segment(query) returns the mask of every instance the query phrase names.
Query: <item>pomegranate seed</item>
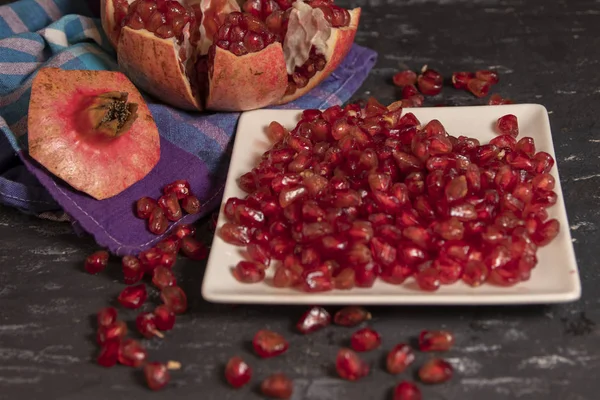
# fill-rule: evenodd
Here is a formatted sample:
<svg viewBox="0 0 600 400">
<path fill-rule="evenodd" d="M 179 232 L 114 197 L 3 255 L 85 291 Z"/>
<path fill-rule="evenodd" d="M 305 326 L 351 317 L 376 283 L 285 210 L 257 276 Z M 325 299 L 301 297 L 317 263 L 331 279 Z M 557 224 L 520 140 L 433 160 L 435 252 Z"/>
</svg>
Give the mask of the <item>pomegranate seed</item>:
<svg viewBox="0 0 600 400">
<path fill-rule="evenodd" d="M 266 396 L 270 398 L 281 399 L 288 399 L 292 396 L 293 388 L 293 383 L 285 374 L 281 373 L 276 373 L 266 378 L 261 384 L 261 393 Z"/>
<path fill-rule="evenodd" d="M 435 291 L 439 289 L 441 283 L 440 280 L 440 274 L 438 270 L 434 268 L 431 267 L 423 269 L 416 274 L 416 280 L 418 285 L 422 290 L 429 291 Z"/>
<path fill-rule="evenodd" d="M 277 356 L 287 351 L 289 345 L 283 336 L 275 332 L 263 329 L 257 332 L 254 337 L 252 342 L 255 353 L 262 358 L 269 358 Z"/>
<path fill-rule="evenodd" d="M 157 328 L 161 331 L 167 331 L 172 329 L 175 323 L 175 318 L 176 320 L 175 314 L 172 310 L 165 305 L 160 305 L 155 308 L 154 312 L 154 317 L 153 321 Z"/>
<path fill-rule="evenodd" d="M 160 235 L 164 233 L 168 226 L 168 222 L 167 217 L 161 207 L 155 207 L 152 211 L 149 217 L 148 222 L 148 228 L 152 233 L 156 235 Z"/>
<path fill-rule="evenodd" d="M 91 274 L 96 274 L 102 272 L 106 267 L 108 262 L 109 254 L 107 251 L 102 250 L 100 251 L 96 251 L 86 258 L 85 262 L 84 267 L 87 272 Z"/>
<path fill-rule="evenodd" d="M 488 70 L 480 70 L 475 72 L 475 77 L 478 79 L 488 82 L 493 85 L 494 84 L 498 84 L 499 80 L 498 74 L 494 71 Z"/>
<path fill-rule="evenodd" d="M 414 352 L 412 350 L 407 344 L 402 343 L 395 346 L 388 354 L 386 359 L 386 363 L 387 371 L 391 374 L 399 374 L 405 371 L 408 367 L 408 366 L 414 362 L 415 358 Z"/>
<path fill-rule="evenodd" d="M 155 336 L 160 338 L 164 338 L 164 336 L 157 328 L 155 322 L 155 315 L 149 312 L 145 312 L 138 315 L 135 321 L 136 327 L 140 334 L 147 338 L 151 338 Z"/>
<path fill-rule="evenodd" d="M 236 356 L 231 358 L 230 358 L 226 365 L 225 370 L 225 377 L 228 382 L 231 386 L 235 388 L 239 388 L 247 384 L 250 380 L 252 376 L 252 370 L 250 367 L 242 358 Z"/>
<path fill-rule="evenodd" d="M 541 174 L 548 173 L 552 168 L 555 162 L 551 155 L 545 152 L 537 152 L 534 157 L 534 161 L 537 163 L 535 169 L 536 173 Z"/>
<path fill-rule="evenodd" d="M 419 388 L 413 383 L 408 381 L 402 381 L 395 387 L 393 400 L 421 400 L 422 398 L 421 392 Z"/>
<path fill-rule="evenodd" d="M 161 363 L 155 362 L 149 362 L 144 365 L 143 370 L 147 385 L 150 389 L 156 391 L 161 389 L 167 385 L 170 380 L 169 369 L 180 369 L 181 365 L 179 363 L 170 361 L 166 365 Z"/>
<path fill-rule="evenodd" d="M 161 248 L 157 245 L 157 247 L 166 252 L 175 252 L 179 251 L 179 243 L 178 238 L 180 240 L 188 236 L 195 236 L 196 232 L 196 228 L 192 225 L 186 224 L 177 225 L 173 231 L 173 239 L 167 238 L 160 243 L 166 242 L 170 240 L 169 244 L 173 243 L 177 244 L 177 248 L 173 247 L 172 249 L 168 250 Z"/>
<path fill-rule="evenodd" d="M 118 360 L 120 364 L 136 368 L 142 365 L 145 361 L 147 357 L 147 353 L 143 346 L 137 341 L 132 339 L 127 339 L 120 344 L 118 351 Z"/>
<path fill-rule="evenodd" d="M 411 99 L 415 96 L 419 95 L 419 91 L 418 90 L 413 83 L 408 85 L 404 86 L 402 90 L 402 98 L 405 99 Z"/>
<path fill-rule="evenodd" d="M 452 76 L 452 81 L 453 85 L 456 89 L 465 90 L 467 89 L 467 85 L 469 80 L 473 78 L 474 78 L 474 74 L 470 72 L 455 72 Z"/>
<path fill-rule="evenodd" d="M 181 201 L 181 206 L 185 211 L 186 213 L 191 214 L 197 214 L 199 213 L 201 209 L 201 205 L 200 201 L 196 196 L 191 195 L 184 197 Z"/>
<path fill-rule="evenodd" d="M 233 223 L 225 223 L 220 229 L 220 234 L 223 240 L 231 244 L 241 246 L 249 243 L 250 239 L 249 235 L 248 228 L 244 226 L 237 225 Z"/>
<path fill-rule="evenodd" d="M 395 74 L 393 77 L 393 84 L 399 87 L 403 87 L 409 85 L 413 85 L 417 82 L 417 77 L 416 73 L 410 70 L 405 70 Z"/>
<path fill-rule="evenodd" d="M 375 331 L 369 328 L 364 328 L 355 332 L 351 337 L 351 346 L 353 350 L 360 352 L 370 351 L 377 348 L 381 345 L 381 339 L 379 334 Z"/>
<path fill-rule="evenodd" d="M 206 259 L 208 255 L 208 250 L 204 244 L 198 240 L 191 236 L 185 236 L 181 241 L 181 249 L 184 255 L 189 258 L 197 261 Z"/>
<path fill-rule="evenodd" d="M 98 328 L 97 333 L 97 342 L 102 345 L 111 341 L 115 341 L 119 342 L 122 338 L 126 336 L 127 332 L 127 328 L 126 324 L 122 321 L 117 321 L 112 324 L 108 326 L 103 326 Z"/>
<path fill-rule="evenodd" d="M 122 263 L 122 267 L 124 282 L 129 285 L 136 283 L 141 280 L 144 274 L 144 270 L 141 265 L 139 260 L 135 256 L 123 256 Z"/>
<path fill-rule="evenodd" d="M 351 381 L 356 381 L 368 375 L 370 369 L 369 365 L 365 362 L 352 350 L 343 348 L 339 350 L 336 360 L 336 369 L 339 376 L 343 379 Z"/>
<path fill-rule="evenodd" d="M 118 359 L 119 347 L 120 345 L 118 341 L 108 341 L 102 345 L 100 352 L 97 358 L 97 363 L 104 367 L 111 367 L 116 365 Z"/>
<path fill-rule="evenodd" d="M 479 98 L 484 97 L 489 93 L 490 87 L 490 83 L 484 80 L 475 78 L 469 80 L 467 84 L 467 89 L 474 95 Z"/>
<path fill-rule="evenodd" d="M 188 182 L 184 180 L 177 180 L 167 185 L 163 188 L 163 192 L 165 195 L 171 193 L 175 194 L 178 200 L 181 200 L 188 196 L 192 195 L 190 186 Z"/>
<path fill-rule="evenodd" d="M 560 226 L 559 222 L 555 219 L 551 219 L 543 223 L 535 232 L 532 237 L 533 242 L 538 246 L 542 247 L 550 243 L 558 234 L 560 230 Z"/>
<path fill-rule="evenodd" d="M 497 120 L 496 128 L 499 134 L 505 135 L 509 135 L 513 137 L 517 137 L 519 133 L 518 123 L 517 116 L 510 114 L 503 116 Z"/>
<path fill-rule="evenodd" d="M 372 316 L 368 311 L 362 307 L 358 306 L 348 306 L 336 312 L 334 316 L 334 323 L 337 325 L 349 327 L 353 327 L 358 325 L 365 321 L 371 320 Z"/>
<path fill-rule="evenodd" d="M 107 327 L 113 325 L 117 320 L 117 310 L 113 307 L 105 307 L 100 310 L 97 314 L 97 322 L 99 327 Z"/>
<path fill-rule="evenodd" d="M 474 260 L 467 263 L 463 272 L 462 279 L 464 282 L 473 287 L 478 287 L 486 281 L 488 277 L 488 268 L 483 262 Z"/>
<path fill-rule="evenodd" d="M 421 73 L 418 77 L 417 83 L 420 91 L 423 95 L 433 96 L 440 93 L 442 88 L 443 80 L 442 76 L 436 71 L 431 69 L 427 69 Z"/>
<path fill-rule="evenodd" d="M 441 351 L 448 351 L 454 344 L 454 336 L 450 332 L 446 331 L 427 331 L 425 330 L 420 333 L 419 338 L 419 346 L 420 350 L 424 352 Z"/>
<path fill-rule="evenodd" d="M 265 271 L 266 267 L 257 263 L 246 261 L 240 261 L 233 270 L 232 272 L 235 279 L 242 283 L 255 283 L 263 281 L 265 278 Z"/>
<path fill-rule="evenodd" d="M 331 321 L 331 317 L 329 313 L 323 308 L 319 307 L 312 307 L 302 316 L 296 325 L 298 331 L 304 334 L 307 334 L 316 331 L 325 327 L 329 325 Z"/>
<path fill-rule="evenodd" d="M 163 211 L 167 218 L 171 221 L 178 221 L 183 216 L 180 205 L 176 193 L 169 193 L 162 196 L 158 199 L 158 204 Z"/>
<path fill-rule="evenodd" d="M 176 286 L 176 280 L 174 276 L 170 270 L 164 267 L 157 267 L 153 272 L 152 282 L 157 289 L 162 289 L 169 286 Z"/>
<path fill-rule="evenodd" d="M 187 298 L 185 294 L 181 288 L 177 286 L 170 286 L 162 289 L 160 296 L 164 304 L 176 314 L 180 314 L 184 313 L 187 309 Z"/>
<path fill-rule="evenodd" d="M 147 296 L 146 288 L 144 284 L 138 284 L 138 285 L 126 287 L 119 295 L 118 298 L 119 303 L 125 308 L 134 309 L 141 307 L 146 300 Z"/>
<path fill-rule="evenodd" d="M 136 213 L 138 217 L 144 219 L 148 219 L 154 209 L 158 206 L 157 202 L 153 199 L 148 197 L 141 197 L 136 203 Z"/>
<path fill-rule="evenodd" d="M 428 384 L 436 384 L 445 382 L 451 379 L 453 374 L 453 369 L 451 365 L 446 361 L 442 359 L 432 359 L 427 362 L 420 368 L 418 373 L 421 381 Z"/>
<path fill-rule="evenodd" d="M 248 256 L 249 254 L 250 259 L 256 262 L 265 266 L 269 266 L 271 261 L 270 256 L 270 252 L 268 246 L 257 243 L 252 243 L 247 246 Z"/>
</svg>

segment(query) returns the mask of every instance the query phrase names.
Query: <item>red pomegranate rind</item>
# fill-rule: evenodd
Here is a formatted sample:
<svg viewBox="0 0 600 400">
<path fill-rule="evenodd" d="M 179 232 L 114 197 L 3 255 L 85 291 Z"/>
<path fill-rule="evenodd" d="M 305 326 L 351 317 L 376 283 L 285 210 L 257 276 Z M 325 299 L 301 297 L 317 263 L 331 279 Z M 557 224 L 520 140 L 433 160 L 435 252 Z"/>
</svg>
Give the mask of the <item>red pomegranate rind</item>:
<svg viewBox="0 0 600 400">
<path fill-rule="evenodd" d="M 180 61 L 173 39 L 162 39 L 157 37 L 152 33 L 144 29 L 140 30 L 135 30 L 126 26 L 122 28 L 117 50 L 119 66 L 136 85 L 150 94 L 167 103 L 184 110 L 202 110 L 202 105 L 194 95 L 190 83 L 182 69 L 183 67 Z"/>
<path fill-rule="evenodd" d="M 280 43 L 273 43 L 261 51 L 240 56 L 236 55 L 215 45 L 214 68 L 212 73 L 209 77 L 209 89 L 206 104 L 206 108 L 230 111 L 244 111 L 263 107 L 277 102 L 284 94 L 287 87 L 287 76 L 283 50 Z"/>
<path fill-rule="evenodd" d="M 346 56 L 352 46 L 360 18 L 361 10 L 359 7 L 349 11 L 350 15 L 350 22 L 347 27 L 335 28 L 331 28 L 331 37 L 327 40 L 328 48 L 328 53 L 324 55 L 327 62 L 324 69 L 318 72 L 311 78 L 306 86 L 302 88 L 298 88 L 295 92 L 282 98 L 277 104 L 284 104 L 294 100 L 300 97 L 314 88 L 331 74 L 339 65 Z M 287 75 L 286 77 L 286 86 L 287 84 Z"/>
<path fill-rule="evenodd" d="M 62 179 L 74 188 L 100 200 L 117 195 L 146 176 L 158 162 L 160 155 L 160 145 L 158 131 L 152 116 L 142 96 L 129 79 L 121 72 L 101 71 L 66 71 L 56 68 L 44 68 L 39 71 L 32 84 L 28 118 L 28 132 L 29 154 L 53 174 Z M 82 116 L 84 109 L 91 105 L 91 97 L 109 92 L 128 92 L 128 102 L 137 104 L 137 118 L 127 131 L 116 137 L 109 137 L 94 130 L 88 120 Z"/>
</svg>

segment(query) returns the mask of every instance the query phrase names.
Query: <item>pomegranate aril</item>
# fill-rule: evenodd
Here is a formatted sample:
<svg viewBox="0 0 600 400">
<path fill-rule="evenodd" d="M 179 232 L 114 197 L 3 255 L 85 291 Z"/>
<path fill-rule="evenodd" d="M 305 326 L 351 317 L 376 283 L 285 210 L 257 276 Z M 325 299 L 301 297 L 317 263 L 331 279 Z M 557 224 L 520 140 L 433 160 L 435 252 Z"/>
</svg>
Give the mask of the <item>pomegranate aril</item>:
<svg viewBox="0 0 600 400">
<path fill-rule="evenodd" d="M 419 89 L 422 94 L 432 96 L 436 95 L 440 93 L 442 88 L 443 80 L 442 76 L 437 71 L 430 69 L 426 69 L 418 76 L 417 83 Z"/>
<path fill-rule="evenodd" d="M 162 208 L 156 206 L 152 211 L 149 217 L 148 222 L 148 228 L 152 233 L 156 235 L 160 235 L 164 233 L 168 226 L 168 220 Z"/>
<path fill-rule="evenodd" d="M 288 133 L 286 129 L 279 123 L 275 121 L 274 121 L 269 124 L 269 125 L 267 129 L 267 134 L 271 141 L 275 143 L 281 141 L 285 136 Z"/>
<path fill-rule="evenodd" d="M 336 289 L 341 290 L 347 290 L 355 287 L 356 281 L 356 274 L 354 268 L 344 268 L 336 274 L 333 280 L 333 284 Z"/>
<path fill-rule="evenodd" d="M 501 117 L 497 120 L 496 127 L 498 133 L 502 135 L 509 135 L 516 138 L 519 134 L 518 121 L 516 116 L 512 114 L 508 114 Z"/>
<path fill-rule="evenodd" d="M 477 287 L 484 283 L 487 280 L 489 271 L 487 266 L 483 262 L 474 260 L 467 263 L 461 277 L 464 282 L 473 287 Z"/>
<path fill-rule="evenodd" d="M 439 271 L 433 267 L 429 267 L 419 271 L 415 276 L 417 284 L 422 290 L 429 291 L 434 291 L 438 290 L 441 284 Z"/>
<path fill-rule="evenodd" d="M 117 320 L 117 310 L 113 307 L 105 307 L 100 310 L 97 314 L 97 321 L 98 327 L 107 327 L 113 325 Z"/>
<path fill-rule="evenodd" d="M 185 236 L 181 241 L 181 250 L 185 256 L 193 260 L 203 260 L 207 258 L 208 254 L 208 250 L 206 246 L 200 241 L 196 239 L 192 236 Z"/>
<path fill-rule="evenodd" d="M 422 366 L 420 368 L 418 373 L 421 381 L 428 384 L 437 384 L 445 382 L 451 379 L 453 374 L 453 369 L 450 363 L 442 359 L 431 359 Z"/>
<path fill-rule="evenodd" d="M 330 274 L 317 269 L 310 271 L 304 273 L 302 278 L 303 280 L 302 289 L 306 292 L 320 292 L 329 291 L 333 289 L 333 282 L 332 278 Z"/>
<path fill-rule="evenodd" d="M 355 332 L 351 337 L 351 346 L 353 350 L 359 352 L 363 352 L 370 351 L 377 348 L 381 345 L 381 340 L 380 336 L 377 332 L 372 329 L 368 328 L 364 328 Z"/>
<path fill-rule="evenodd" d="M 257 332 L 254 337 L 252 343 L 255 353 L 262 358 L 269 358 L 277 356 L 286 352 L 289 347 L 288 343 L 283 336 L 276 332 L 264 329 Z"/>
<path fill-rule="evenodd" d="M 343 379 L 351 381 L 356 381 L 368 375 L 370 368 L 368 364 L 364 361 L 352 350 L 343 348 L 339 350 L 336 360 L 336 370 L 339 376 Z"/>
<path fill-rule="evenodd" d="M 408 381 L 401 381 L 394 389 L 393 400 L 421 400 L 422 398 L 421 392 L 419 388 L 413 383 Z"/>
<path fill-rule="evenodd" d="M 452 80 L 453 86 L 457 89 L 462 90 L 466 90 L 467 88 L 468 81 L 473 78 L 474 78 L 474 74 L 470 72 L 455 72 L 452 76 Z"/>
<path fill-rule="evenodd" d="M 306 312 L 305 312 L 297 323 L 296 327 L 298 331 L 304 334 L 310 333 L 321 329 L 329 325 L 331 321 L 331 316 L 324 308 L 320 307 L 313 307 Z"/>
<path fill-rule="evenodd" d="M 265 277 L 265 266 L 257 263 L 246 261 L 240 261 L 235 267 L 232 272 L 235 279 L 242 283 L 255 283 L 263 281 Z"/>
<path fill-rule="evenodd" d="M 149 312 L 140 313 L 137 317 L 135 321 L 136 327 L 139 333 L 146 338 L 152 338 L 155 336 L 162 338 L 164 337 L 160 331 L 157 328 L 155 321 L 156 318 L 154 314 Z"/>
<path fill-rule="evenodd" d="M 158 206 L 157 201 L 149 197 L 141 197 L 136 203 L 136 213 L 138 217 L 144 219 L 148 219 L 154 209 Z"/>
<path fill-rule="evenodd" d="M 190 185 L 187 181 L 183 180 L 177 180 L 167 185 L 163 188 L 163 192 L 165 195 L 171 193 L 175 194 L 178 200 L 181 200 L 188 196 L 192 195 Z"/>
<path fill-rule="evenodd" d="M 533 138 L 529 137 L 523 137 L 517 142 L 516 146 L 516 150 L 521 151 L 531 157 L 535 156 L 536 150 L 534 140 Z"/>
<path fill-rule="evenodd" d="M 533 189 L 547 191 L 552 191 L 555 186 L 555 180 L 553 176 L 547 173 L 543 173 L 533 177 L 531 184 Z"/>
<path fill-rule="evenodd" d="M 109 252 L 102 250 L 93 253 L 86 258 L 84 265 L 86 271 L 91 274 L 96 274 L 102 272 L 106 267 L 108 262 L 109 256 Z"/>
<path fill-rule="evenodd" d="M 160 297 L 164 304 L 176 314 L 180 314 L 184 313 L 187 309 L 187 298 L 183 290 L 178 286 L 170 286 L 161 290 Z"/>
<path fill-rule="evenodd" d="M 239 388 L 247 384 L 250 380 L 252 376 L 252 368 L 240 357 L 237 356 L 230 358 L 226 365 L 225 370 L 225 377 L 228 382 L 231 386 L 235 388 Z"/>
<path fill-rule="evenodd" d="M 185 211 L 186 213 L 191 214 L 195 214 L 199 213 L 201 209 L 201 205 L 200 200 L 195 196 L 192 195 L 184 197 L 181 201 L 181 206 Z"/>
<path fill-rule="evenodd" d="M 172 286 L 176 285 L 176 280 L 173 274 L 170 269 L 161 266 L 154 269 L 153 271 L 152 282 L 157 289 L 162 289 L 165 287 Z"/>
<path fill-rule="evenodd" d="M 181 241 L 180 237 L 184 237 L 189 235 L 185 233 L 186 229 L 179 226 L 174 229 L 174 234 L 162 240 L 156 245 L 156 249 L 163 253 L 163 254 L 167 253 L 176 254 L 180 249 L 181 245 Z M 193 230 L 188 234 L 192 235 L 196 232 L 194 227 Z"/>
<path fill-rule="evenodd" d="M 494 84 L 498 84 L 499 80 L 498 74 L 494 71 L 490 70 L 480 70 L 475 72 L 475 78 L 488 82 L 493 85 Z"/>
<path fill-rule="evenodd" d="M 542 151 L 535 154 L 533 158 L 535 165 L 535 173 L 540 174 L 548 173 L 553 167 L 555 162 L 551 155 L 547 153 Z"/>
<path fill-rule="evenodd" d="M 132 339 L 127 339 L 121 343 L 118 352 L 118 360 L 120 364 L 136 368 L 140 366 L 145 362 L 147 357 L 147 353 L 143 346 L 137 341 Z"/>
<path fill-rule="evenodd" d="M 413 351 L 409 345 L 402 343 L 395 346 L 388 354 L 386 358 L 386 365 L 387 371 L 391 374 L 399 374 L 403 372 L 407 369 L 409 365 L 413 363 L 415 359 L 415 355 Z"/>
<path fill-rule="evenodd" d="M 167 218 L 171 221 L 176 221 L 182 218 L 182 214 L 181 207 L 178 199 L 176 193 L 169 193 L 159 197 L 158 204 L 163 211 Z"/>
<path fill-rule="evenodd" d="M 348 306 L 337 311 L 334 316 L 334 324 L 347 327 L 353 327 L 371 319 L 372 317 L 370 313 L 365 308 L 358 306 Z"/>
<path fill-rule="evenodd" d="M 250 243 L 250 233 L 247 227 L 228 222 L 221 227 L 219 232 L 222 239 L 230 244 L 241 246 Z"/>
<path fill-rule="evenodd" d="M 540 225 L 536 231 L 532 236 L 532 239 L 535 244 L 540 247 L 545 246 L 551 242 L 558 234 L 560 230 L 560 224 L 557 219 L 552 219 L 547 221 Z"/>
<path fill-rule="evenodd" d="M 288 399 L 292 396 L 293 388 L 293 383 L 285 374 L 281 373 L 276 373 L 266 378 L 261 384 L 260 389 L 262 394 L 270 398 L 279 399 Z"/>
<path fill-rule="evenodd" d="M 416 83 L 417 79 L 417 75 L 414 71 L 410 70 L 405 70 L 395 74 L 393 77 L 393 82 L 396 86 L 403 87 L 409 85 L 413 85 Z"/>
<path fill-rule="evenodd" d="M 167 331 L 172 329 L 175 323 L 176 317 L 172 310 L 165 305 L 158 305 L 153 312 L 154 316 L 153 321 L 157 329 L 161 331 Z"/>
<path fill-rule="evenodd" d="M 468 81 L 467 85 L 467 89 L 474 95 L 479 98 L 484 97 L 488 94 L 490 89 L 491 85 L 490 83 L 484 80 L 473 78 Z"/>
<path fill-rule="evenodd" d="M 114 323 L 108 326 L 103 326 L 98 328 L 96 338 L 98 344 L 104 344 L 111 341 L 115 341 L 119 342 L 122 338 L 126 336 L 127 332 L 127 328 L 126 324 L 122 321 L 115 321 Z"/>
<path fill-rule="evenodd" d="M 144 284 L 138 284 L 138 285 L 126 287 L 119 295 L 118 298 L 119 303 L 125 308 L 134 309 L 141 307 L 146 300 L 147 296 L 146 288 Z"/>
<path fill-rule="evenodd" d="M 169 383 L 170 379 L 169 366 L 161 363 L 155 362 L 149 362 L 144 365 L 143 370 L 145 378 L 147 385 L 150 389 L 155 391 L 163 388 Z M 176 367 L 179 367 L 178 362 Z"/>
<path fill-rule="evenodd" d="M 101 346 L 100 352 L 97 358 L 97 363 L 104 367 L 111 367 L 117 364 L 120 343 L 117 341 L 108 341 Z"/>
<path fill-rule="evenodd" d="M 445 331 L 429 331 L 425 330 L 420 333 L 419 338 L 419 349 L 424 352 L 442 352 L 450 350 L 454 343 L 454 337 L 451 332 Z"/>
</svg>

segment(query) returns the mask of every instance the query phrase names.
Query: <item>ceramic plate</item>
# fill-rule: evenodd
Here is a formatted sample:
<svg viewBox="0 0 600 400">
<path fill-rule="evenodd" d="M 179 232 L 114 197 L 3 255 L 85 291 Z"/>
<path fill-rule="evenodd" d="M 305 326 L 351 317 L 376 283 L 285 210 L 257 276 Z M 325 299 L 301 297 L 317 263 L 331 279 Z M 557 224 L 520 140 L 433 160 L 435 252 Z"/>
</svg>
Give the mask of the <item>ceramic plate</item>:
<svg viewBox="0 0 600 400">
<path fill-rule="evenodd" d="M 203 283 L 202 293 L 205 299 L 212 302 L 290 304 L 360 304 L 405 305 L 411 304 L 432 305 L 462 304 L 467 305 L 501 304 L 552 303 L 574 301 L 580 297 L 581 287 L 558 173 L 556 165 L 551 172 L 556 179 L 557 204 L 549 209 L 550 218 L 557 218 L 560 223 L 560 233 L 551 244 L 538 250 L 538 263 L 529 281 L 507 288 L 484 285 L 478 288 L 472 288 L 461 282 L 440 288 L 437 292 L 424 292 L 417 289 L 413 279 L 408 279 L 404 285 L 396 286 L 378 280 L 372 288 L 357 288 L 347 291 L 336 291 L 309 294 L 291 289 L 280 289 L 269 286 L 268 281 L 256 284 L 241 284 L 232 277 L 231 270 L 242 258 L 242 248 L 229 245 L 216 234 L 211 250 Z M 534 104 L 520 104 L 520 105 L 418 108 L 411 110 L 423 124 L 432 119 L 439 119 L 450 134 L 455 136 L 464 135 L 477 138 L 484 144 L 493 138 L 493 125 L 498 118 L 506 114 L 513 114 L 518 116 L 520 135 L 534 137 L 538 151 L 543 150 L 555 157 L 547 111 L 543 106 Z M 270 146 L 264 130 L 271 121 L 277 121 L 289 128 L 294 128 L 300 114 L 299 110 L 259 110 L 244 113 L 240 119 L 224 194 L 224 200 L 231 197 L 244 197 L 244 193 L 238 188 L 236 180 L 251 169 Z M 218 221 L 218 228 L 226 222 L 222 211 Z"/>
</svg>

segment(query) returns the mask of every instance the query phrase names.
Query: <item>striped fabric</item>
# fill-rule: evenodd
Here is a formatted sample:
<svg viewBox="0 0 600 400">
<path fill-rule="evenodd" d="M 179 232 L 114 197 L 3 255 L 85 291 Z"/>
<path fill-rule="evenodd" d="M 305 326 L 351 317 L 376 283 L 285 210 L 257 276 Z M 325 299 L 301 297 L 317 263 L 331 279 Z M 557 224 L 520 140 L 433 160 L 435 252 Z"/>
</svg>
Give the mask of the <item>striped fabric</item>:
<svg viewBox="0 0 600 400">
<path fill-rule="evenodd" d="M 63 188 L 64 196 L 53 188 L 52 179 L 45 171 L 37 167 L 27 156 L 27 114 L 31 83 L 37 70 L 42 67 L 59 67 L 64 69 L 113 70 L 118 68 L 114 52 L 102 30 L 100 22 L 88 5 L 98 7 L 99 1 L 69 0 L 22 0 L 0 7 L 0 131 L 0 202 L 34 214 L 63 210 L 73 217 L 84 230 L 94 234 L 93 229 L 86 225 L 72 208 L 71 200 L 79 194 L 67 187 Z M 161 135 L 162 141 L 202 163 L 206 169 L 212 185 L 219 185 L 224 181 L 228 164 L 227 151 L 236 128 L 239 113 L 186 113 L 147 99 Z M 354 45 L 350 53 L 334 74 L 311 92 L 283 108 L 322 108 L 347 101 L 363 82 L 376 60 L 376 55 L 373 51 Z M 87 199 L 85 206 L 78 204 L 78 208 L 92 207 L 96 210 L 114 206 L 110 199 L 100 202 Z M 95 224 L 105 229 L 110 221 Z M 206 186 L 208 193 L 214 193 L 216 187 Z"/>
</svg>

